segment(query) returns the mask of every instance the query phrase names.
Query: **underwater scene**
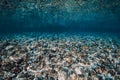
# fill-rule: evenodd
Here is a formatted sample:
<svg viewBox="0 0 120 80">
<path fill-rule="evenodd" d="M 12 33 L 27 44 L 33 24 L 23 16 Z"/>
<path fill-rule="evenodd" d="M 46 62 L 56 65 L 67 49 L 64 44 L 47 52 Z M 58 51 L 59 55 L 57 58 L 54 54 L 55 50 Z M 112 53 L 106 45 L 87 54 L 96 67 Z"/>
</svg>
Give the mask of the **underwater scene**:
<svg viewBox="0 0 120 80">
<path fill-rule="evenodd" d="M 0 80 L 120 80 L 120 0 L 0 0 Z"/>
</svg>

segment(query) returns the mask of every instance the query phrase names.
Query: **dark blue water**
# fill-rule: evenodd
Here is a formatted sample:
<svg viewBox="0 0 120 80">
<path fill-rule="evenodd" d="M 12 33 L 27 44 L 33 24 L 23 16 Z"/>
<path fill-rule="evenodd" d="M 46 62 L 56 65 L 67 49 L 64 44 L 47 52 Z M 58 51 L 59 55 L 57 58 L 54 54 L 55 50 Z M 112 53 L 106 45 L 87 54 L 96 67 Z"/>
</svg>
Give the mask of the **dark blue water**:
<svg viewBox="0 0 120 80">
<path fill-rule="evenodd" d="M 102 0 L 101 1 L 93 0 L 92 1 L 88 0 L 80 0 L 62 1 L 63 0 L 55 1 L 48 0 L 42 1 L 40 0 L 36 1 L 14 0 L 16 1 L 10 0 L 2 0 L 1 2 L 0 0 L 1 5 L 0 6 L 0 32 L 43 32 L 111 32 L 118 33 L 120 30 L 120 4 L 119 6 L 120 1 L 118 0 L 111 1 L 107 0 L 106 1 Z"/>
</svg>

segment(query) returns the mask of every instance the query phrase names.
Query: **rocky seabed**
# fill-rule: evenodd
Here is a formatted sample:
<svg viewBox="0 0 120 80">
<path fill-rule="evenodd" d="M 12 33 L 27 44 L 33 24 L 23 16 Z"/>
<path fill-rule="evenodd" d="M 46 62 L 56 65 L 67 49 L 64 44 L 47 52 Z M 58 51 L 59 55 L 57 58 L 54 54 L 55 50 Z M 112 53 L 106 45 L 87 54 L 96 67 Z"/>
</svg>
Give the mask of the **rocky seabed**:
<svg viewBox="0 0 120 80">
<path fill-rule="evenodd" d="M 0 39 L 0 80 L 120 80 L 120 47 L 119 38 L 114 36 L 111 36 L 103 34 L 82 33 L 78 34 L 58 33 L 57 34 L 45 33 L 25 33 L 21 34 L 10 34 L 6 36 L 1 34 Z"/>
</svg>

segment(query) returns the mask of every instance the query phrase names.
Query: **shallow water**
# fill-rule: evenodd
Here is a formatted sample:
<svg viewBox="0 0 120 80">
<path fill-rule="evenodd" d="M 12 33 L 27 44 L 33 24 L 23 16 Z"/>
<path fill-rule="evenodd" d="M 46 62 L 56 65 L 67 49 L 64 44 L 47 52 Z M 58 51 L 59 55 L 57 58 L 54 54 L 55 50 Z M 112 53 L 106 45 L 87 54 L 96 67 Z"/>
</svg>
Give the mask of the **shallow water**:
<svg viewBox="0 0 120 80">
<path fill-rule="evenodd" d="M 0 80 L 120 80 L 120 4 L 120 0 L 65 0 L 9 0 L 0 0 Z"/>
</svg>

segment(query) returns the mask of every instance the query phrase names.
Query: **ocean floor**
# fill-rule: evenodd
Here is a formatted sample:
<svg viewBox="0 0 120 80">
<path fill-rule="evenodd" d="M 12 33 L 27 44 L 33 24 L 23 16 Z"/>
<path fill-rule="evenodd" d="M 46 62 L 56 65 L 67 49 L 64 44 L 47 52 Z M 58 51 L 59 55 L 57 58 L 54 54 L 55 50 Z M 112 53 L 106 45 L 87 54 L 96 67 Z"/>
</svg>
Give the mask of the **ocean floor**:
<svg viewBox="0 0 120 80">
<path fill-rule="evenodd" d="M 34 33 L 24 33 L 18 34 L 20 33 L 12 34 L 1 34 L 0 37 L 0 80 L 120 80 L 120 37 L 111 34 L 101 33 L 36 33 L 32 32 Z"/>
</svg>

